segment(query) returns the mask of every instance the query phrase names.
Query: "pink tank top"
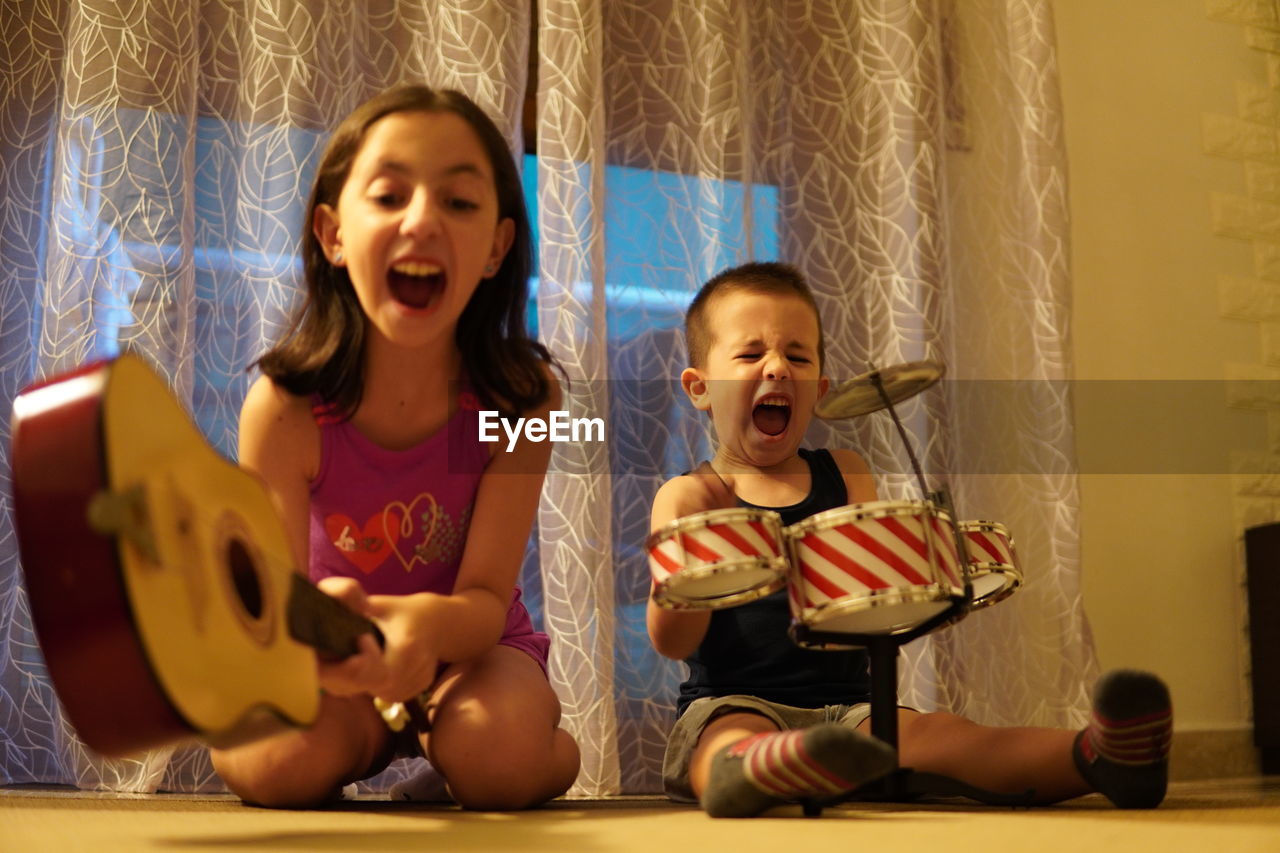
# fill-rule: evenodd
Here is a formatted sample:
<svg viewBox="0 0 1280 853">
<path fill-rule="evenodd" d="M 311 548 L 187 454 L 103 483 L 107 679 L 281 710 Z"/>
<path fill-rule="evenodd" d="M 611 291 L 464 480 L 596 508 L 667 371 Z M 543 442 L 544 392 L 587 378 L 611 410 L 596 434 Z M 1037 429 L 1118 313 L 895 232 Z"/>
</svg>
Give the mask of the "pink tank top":
<svg viewBox="0 0 1280 853">
<path fill-rule="evenodd" d="M 479 401 L 471 391 L 461 393 L 458 410 L 443 428 L 413 448 L 397 452 L 378 446 L 349 423 L 335 416 L 318 399 L 312 409 L 322 437 L 320 470 L 311 484 L 310 544 L 310 577 L 313 582 L 329 576 L 355 577 L 369 594 L 451 593 L 457 577 L 477 489 L 489 457 L 489 446 L 479 441 L 478 420 Z M 534 630 L 517 585 L 514 590 L 501 643 L 524 649 L 546 669 L 547 636 Z"/>
</svg>

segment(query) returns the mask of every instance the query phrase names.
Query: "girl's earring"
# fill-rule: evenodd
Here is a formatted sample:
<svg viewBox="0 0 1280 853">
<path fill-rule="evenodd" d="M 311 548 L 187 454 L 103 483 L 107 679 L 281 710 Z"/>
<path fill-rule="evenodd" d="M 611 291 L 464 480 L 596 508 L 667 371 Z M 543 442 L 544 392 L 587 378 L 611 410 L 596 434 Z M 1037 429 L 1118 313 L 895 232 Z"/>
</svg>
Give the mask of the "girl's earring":
<svg viewBox="0 0 1280 853">
<path fill-rule="evenodd" d="M 484 269 L 484 273 L 487 275 L 491 275 L 494 273 L 495 269 L 493 264 L 488 264 Z"/>
<path fill-rule="evenodd" d="M 335 265 L 341 264 L 344 258 L 343 253 L 341 249 L 336 249 L 333 254 L 332 263 Z"/>
</svg>

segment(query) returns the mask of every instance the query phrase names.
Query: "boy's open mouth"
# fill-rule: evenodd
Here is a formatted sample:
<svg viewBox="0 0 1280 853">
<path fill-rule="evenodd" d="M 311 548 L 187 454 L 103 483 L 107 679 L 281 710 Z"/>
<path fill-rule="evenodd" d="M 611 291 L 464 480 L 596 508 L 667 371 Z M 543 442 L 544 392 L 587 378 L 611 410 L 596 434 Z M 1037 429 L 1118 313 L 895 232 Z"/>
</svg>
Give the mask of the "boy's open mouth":
<svg viewBox="0 0 1280 853">
<path fill-rule="evenodd" d="M 790 415 L 790 402 L 785 397 L 777 396 L 767 396 L 754 406 L 752 414 L 753 422 L 757 429 L 770 436 L 777 436 L 784 432 L 789 423 Z"/>
<path fill-rule="evenodd" d="M 414 309 L 423 309 L 429 307 L 444 289 L 446 277 L 442 268 L 436 265 L 422 262 L 402 262 L 394 265 L 388 275 L 388 282 L 392 296 L 398 302 Z"/>
</svg>

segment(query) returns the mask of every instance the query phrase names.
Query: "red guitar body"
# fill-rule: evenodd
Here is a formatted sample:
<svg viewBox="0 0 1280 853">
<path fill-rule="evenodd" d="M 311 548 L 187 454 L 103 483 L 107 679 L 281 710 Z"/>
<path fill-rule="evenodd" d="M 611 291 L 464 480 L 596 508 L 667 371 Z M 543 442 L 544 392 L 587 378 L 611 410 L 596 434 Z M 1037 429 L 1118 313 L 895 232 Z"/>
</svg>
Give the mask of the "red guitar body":
<svg viewBox="0 0 1280 853">
<path fill-rule="evenodd" d="M 11 456 L 15 519 L 32 620 L 51 678 L 71 724 L 87 745 L 104 755 L 117 756 L 196 736 L 214 745 L 232 745 L 286 727 L 312 724 L 320 708 L 315 649 L 337 656 L 352 653 L 357 635 L 377 628 L 310 585 L 292 566 L 286 537 L 263 484 L 210 448 L 159 377 L 137 357 L 123 356 L 30 386 L 14 402 Z"/>
<path fill-rule="evenodd" d="M 65 393 L 60 405 L 22 411 L 15 403 L 11 459 L 15 518 L 32 618 L 49 672 L 70 722 L 84 740 L 105 755 L 121 755 L 189 736 L 192 728 L 178 716 L 156 680 L 134 627 L 114 540 L 90 529 L 86 508 L 91 497 L 107 489 L 102 439 L 103 395 L 107 366 L 93 364 L 69 375 L 27 388 L 23 395 L 54 384 Z"/>
</svg>

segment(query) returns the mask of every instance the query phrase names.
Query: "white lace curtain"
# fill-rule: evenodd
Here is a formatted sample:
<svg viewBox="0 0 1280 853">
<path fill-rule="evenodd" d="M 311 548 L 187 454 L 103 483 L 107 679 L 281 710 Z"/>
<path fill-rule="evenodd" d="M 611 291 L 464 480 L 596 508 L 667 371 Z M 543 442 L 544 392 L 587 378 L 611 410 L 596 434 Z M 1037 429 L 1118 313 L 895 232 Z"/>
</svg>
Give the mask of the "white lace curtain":
<svg viewBox="0 0 1280 853">
<path fill-rule="evenodd" d="M 532 23 L 537 35 L 537 156 L 525 179 L 538 216 L 538 330 L 572 377 L 567 407 L 608 423 L 606 443 L 558 444 L 522 582 L 553 644 L 551 674 L 585 758 L 575 793 L 654 792 L 681 667 L 649 650 L 643 624 L 648 504 L 659 483 L 711 453 L 707 427 L 671 384 L 684 360 L 678 329 L 683 308 L 700 281 L 727 264 L 779 257 L 800 265 L 817 289 L 828 340 L 828 374 L 837 382 L 878 366 L 929 358 L 946 362 L 949 379 L 901 407 L 933 485 L 949 484 L 961 518 L 997 518 L 1013 529 L 1028 584 L 1011 599 L 908 647 L 902 661 L 904 702 L 960 711 L 985 722 L 1079 725 L 1096 665 L 1080 598 L 1069 379 L 1065 174 L 1049 0 L 707 0 L 541 0 L 535 12 L 523 0 L 211 0 L 190 4 L 117 4 L 108 0 L 55 0 L 35 5 L 5 1 L 0 144 L 0 393 L 7 404 L 26 381 L 128 345 L 163 370 L 212 442 L 230 454 L 247 365 L 277 333 L 297 293 L 296 241 L 307 185 L 326 130 L 373 91 L 415 79 L 466 91 L 502 121 L 518 154 Z M 57 782 L 122 790 L 213 790 L 220 786 L 200 748 L 161 749 L 132 761 L 103 761 L 85 750 L 61 717 L 30 627 L 7 502 L 0 520 L 0 600 L 5 644 L 0 656 L 0 782 Z M 883 413 L 814 428 L 814 444 L 858 447 L 870 458 L 886 497 L 918 497 L 901 444 Z M 406 770 L 398 763 L 373 788 Z"/>
</svg>

